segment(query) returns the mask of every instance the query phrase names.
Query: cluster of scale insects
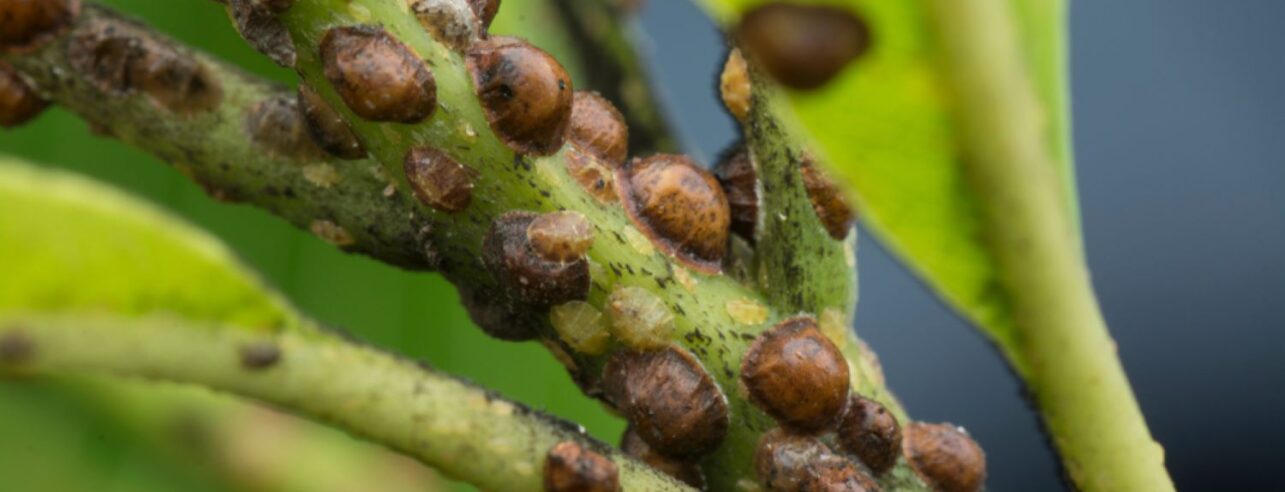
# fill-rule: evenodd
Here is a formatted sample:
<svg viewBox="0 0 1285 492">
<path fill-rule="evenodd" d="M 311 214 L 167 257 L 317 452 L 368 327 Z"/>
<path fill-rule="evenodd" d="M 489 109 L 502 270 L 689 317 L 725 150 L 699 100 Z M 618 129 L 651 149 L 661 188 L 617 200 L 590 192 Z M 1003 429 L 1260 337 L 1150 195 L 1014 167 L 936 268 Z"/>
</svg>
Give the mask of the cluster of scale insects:
<svg viewBox="0 0 1285 492">
<path fill-rule="evenodd" d="M 594 241 L 594 226 L 581 213 L 512 211 L 494 218 L 481 247 L 484 263 L 498 281 L 498 291 L 463 291 L 463 296 L 477 324 L 499 339 L 522 340 L 538 337 L 539 324 L 518 309 L 546 310 L 561 344 L 546 342 L 553 349 L 606 357 L 600 377 L 576 377 L 630 422 L 620 446 L 625 453 L 696 488 L 705 487 L 699 460 L 719 448 L 729 428 L 727 395 L 690 351 L 672 342 L 675 320 L 662 299 L 644 288 L 622 287 L 610 292 L 601 311 L 586 302 L 592 272 L 586 255 Z M 710 275 L 723 272 L 731 232 L 752 242 L 758 217 L 758 186 L 752 154 L 742 146 L 728 152 L 712 174 L 681 154 L 627 159 L 628 130 L 618 109 L 596 93 L 574 90 L 568 74 L 552 56 L 519 38 L 487 35 L 487 28 L 499 7 L 499 0 L 406 0 L 410 10 L 433 37 L 462 55 L 492 131 L 508 148 L 521 155 L 551 155 L 563 149 L 568 173 L 598 204 L 621 207 L 653 245 L 687 267 Z M 985 459 L 979 446 L 956 426 L 913 423 L 904 428 L 882 404 L 851 391 L 847 361 L 810 315 L 787 318 L 756 337 L 742 360 L 739 379 L 750 401 L 779 425 L 762 436 L 752 460 L 760 485 L 779 491 L 878 491 L 875 478 L 891 470 L 902 456 L 931 487 L 948 492 L 981 490 Z M 9 54 L 26 54 L 73 28 L 66 55 L 74 69 L 105 95 L 145 94 L 155 105 L 180 115 L 209 111 L 220 104 L 222 93 L 216 79 L 191 54 L 159 41 L 126 20 L 100 19 L 73 26 L 80 0 L 0 0 L 0 49 Z M 802 90 L 820 87 L 869 47 L 870 34 L 866 24 L 847 10 L 830 7 L 769 3 L 746 13 L 733 38 L 748 54 L 732 50 L 719 82 L 726 108 L 741 122 L 750 116 L 749 58 L 783 85 Z M 319 44 L 324 78 L 350 112 L 367 121 L 412 124 L 428 120 L 438 107 L 434 72 L 415 51 L 378 26 L 331 27 Z M 266 100 L 249 109 L 245 126 L 254 140 L 276 154 L 302 159 L 326 153 L 346 160 L 366 157 L 366 146 L 314 87 L 300 85 L 296 97 Z M 454 214 L 468 209 L 479 173 L 440 149 L 417 145 L 406 152 L 402 168 L 417 200 L 441 213 Z M 571 440 L 548 449 L 543 470 L 545 489 L 556 492 L 619 490 L 618 469 L 612 460 Z M 291 7 L 294 0 L 224 0 L 238 28 L 251 44 L 282 65 L 292 66 L 298 56 L 277 16 Z M 820 221 L 834 239 L 844 239 L 855 217 L 840 192 L 806 156 L 798 169 Z M 47 105 L 19 73 L 0 63 L 0 125 L 8 127 L 29 121 Z M 280 354 L 273 353 L 250 358 L 270 365 Z"/>
</svg>

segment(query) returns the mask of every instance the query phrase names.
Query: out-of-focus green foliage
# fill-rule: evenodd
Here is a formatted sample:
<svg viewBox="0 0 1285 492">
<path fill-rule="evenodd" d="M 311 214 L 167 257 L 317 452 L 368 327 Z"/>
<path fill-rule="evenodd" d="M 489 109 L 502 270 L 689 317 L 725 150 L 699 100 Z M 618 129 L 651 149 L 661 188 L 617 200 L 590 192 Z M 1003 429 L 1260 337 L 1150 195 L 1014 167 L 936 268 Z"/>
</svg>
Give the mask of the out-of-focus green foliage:
<svg viewBox="0 0 1285 492">
<path fill-rule="evenodd" d="M 0 264 L 6 274 L 0 282 L 0 315 L 9 312 L 100 312 L 130 316 L 161 312 L 185 319 L 226 323 L 262 330 L 294 327 L 299 321 L 288 305 L 243 269 L 219 241 L 153 207 L 72 173 L 43 171 L 0 155 L 0 211 Z"/>
<path fill-rule="evenodd" d="M 994 254 L 984 242 L 978 197 L 971 189 L 960 160 L 961 141 L 952 113 L 955 106 L 934 40 L 931 2 L 891 2 L 876 0 L 832 0 L 827 3 L 849 7 L 869 24 L 873 39 L 870 50 L 821 89 L 789 92 L 784 96 L 793 114 L 785 115 L 809 137 L 830 168 L 843 179 L 856 198 L 862 221 L 954 307 L 1002 344 L 1012 344 L 1014 325 L 999 279 Z M 1064 188 L 1048 191 L 1067 194 L 1068 214 L 1075 215 L 1071 164 L 1066 155 L 1063 73 L 1063 44 L 1064 3 L 1060 0 L 1008 0 L 1022 35 L 1027 36 L 1026 53 L 1030 75 L 1045 103 L 1046 136 L 1064 178 Z M 701 0 L 718 19 L 728 22 L 763 0 Z"/>
<path fill-rule="evenodd" d="M 247 207 L 218 204 L 175 170 L 158 162 L 154 157 L 109 139 L 92 137 L 86 123 L 56 107 L 28 126 L 12 131 L 0 132 L 0 151 L 64 167 L 116 185 L 148 199 L 217 235 L 244 261 L 302 311 L 327 324 L 347 330 L 372 344 L 428 361 L 441 370 L 470 379 L 507 396 L 584 425 L 595 437 L 615 443 L 624 424 L 582 395 L 559 364 L 538 344 L 514 344 L 491 339 L 471 325 L 452 286 L 434 274 L 404 272 L 363 257 L 348 255 L 262 211 Z M 186 1 L 180 5 L 152 0 L 106 0 L 102 3 L 143 18 L 161 31 L 258 74 L 284 82 L 296 80 L 295 75 L 277 67 L 246 45 L 223 18 L 222 8 L 214 2 Z M 113 445 L 110 439 L 103 441 L 104 454 L 138 452 L 129 445 Z M 0 393 L 0 408 L 6 407 L 13 392 Z M 166 486 L 131 490 L 190 490 Z M 28 426 L 33 431 L 43 425 L 33 422 Z"/>
</svg>

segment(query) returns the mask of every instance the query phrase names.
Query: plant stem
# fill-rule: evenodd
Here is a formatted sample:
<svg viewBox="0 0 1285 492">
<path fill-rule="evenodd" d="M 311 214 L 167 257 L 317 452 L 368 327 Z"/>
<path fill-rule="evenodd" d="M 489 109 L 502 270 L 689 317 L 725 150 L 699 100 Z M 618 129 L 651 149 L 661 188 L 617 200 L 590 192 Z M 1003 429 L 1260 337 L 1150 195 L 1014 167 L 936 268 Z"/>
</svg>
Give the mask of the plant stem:
<svg viewBox="0 0 1285 492">
<path fill-rule="evenodd" d="M 280 19 L 290 29 L 299 55 L 298 72 L 343 114 L 384 169 L 373 173 L 369 161 L 334 161 L 327 158 L 275 158 L 251 138 L 244 125 L 252 106 L 282 93 L 202 55 L 179 48 L 208 68 L 223 87 L 224 101 L 210 112 L 182 115 L 164 111 L 139 94 L 106 93 L 87 83 L 66 58 L 67 39 L 59 40 L 39 52 L 13 58 L 13 65 L 36 80 L 43 92 L 124 139 L 172 161 L 219 196 L 236 197 L 282 215 L 300 227 L 308 227 L 319 217 L 332 221 L 353 236 L 349 247 L 388 262 L 422 268 L 434 266 L 461 289 L 480 291 L 494 288 L 496 280 L 480 259 L 481 240 L 494 217 L 513 210 L 544 212 L 566 209 L 580 212 L 593 224 L 598 234 L 588 254 L 593 285 L 585 301 L 601 311 L 610 292 L 624 286 L 643 288 L 659 296 L 674 313 L 675 330 L 671 341 L 693 352 L 721 388 L 729 403 L 730 429 L 721 447 L 701 462 L 711 489 L 731 489 L 754 482 L 751 459 L 761 434 L 776 425 L 738 390 L 741 358 L 755 336 L 780 320 L 799 313 L 798 307 L 779 307 L 755 287 L 724 274 L 706 275 L 686 268 L 651 244 L 633 225 L 618 204 L 600 204 L 569 176 L 563 153 L 537 158 L 515 155 L 490 130 L 460 56 L 434 41 L 400 3 L 365 0 L 299 0 Z M 378 23 L 432 65 L 440 105 L 435 115 L 419 125 L 389 124 L 360 120 L 345 107 L 322 74 L 316 48 L 322 33 L 331 27 Z M 479 172 L 471 205 L 457 214 L 440 213 L 413 200 L 402 173 L 402 160 L 411 146 L 433 146 Z M 905 413 L 877 377 L 862 378 L 862 393 L 879 399 L 899 416 Z M 608 355 L 569 353 L 573 368 L 596 377 Z M 542 340 L 553 347 L 562 343 L 547 322 L 547 311 L 531 309 L 520 314 L 539 321 Z M 319 163 L 330 165 L 339 178 L 321 187 L 300 170 Z M 87 8 L 70 36 L 88 22 L 115 18 L 103 8 Z M 843 347 L 849 359 L 867 369 L 872 361 L 854 342 Z M 763 317 L 750 319 L 732 315 L 732 306 L 761 306 Z M 884 485 L 886 490 L 918 490 L 895 477 Z M 899 475 L 911 473 L 902 464 Z M 385 196 L 390 181 L 396 184 Z"/>
<path fill-rule="evenodd" d="M 340 247 L 404 268 L 420 270 L 433 266 L 424 253 L 432 246 L 422 232 L 428 223 L 416 210 L 414 198 L 404 193 L 383 195 L 389 181 L 379 164 L 371 160 L 343 161 L 306 148 L 299 154 L 280 153 L 250 140 L 246 127 L 247 115 L 255 105 L 267 100 L 294 100 L 294 92 L 253 77 L 153 32 L 151 38 L 190 56 L 209 69 L 224 94 L 220 105 L 213 111 L 178 117 L 139 94 L 108 94 L 97 88 L 69 62 L 67 52 L 70 35 L 62 37 L 34 54 L 7 58 L 10 63 L 34 81 L 39 91 L 49 99 L 74 112 L 111 136 L 160 157 L 204 187 L 216 199 L 253 204 L 280 216 L 301 229 L 310 230 L 317 221 L 329 221 L 346 231 L 352 241 Z M 103 7 L 89 3 L 76 21 L 76 30 L 97 22 L 124 22 L 124 18 Z"/>
<path fill-rule="evenodd" d="M 580 429 L 404 359 L 308 327 L 271 334 L 223 325 L 208 325 L 173 317 L 159 316 L 122 318 L 106 315 L 12 315 L 0 320 L 0 338 L 12 347 L 21 344 L 26 348 L 22 357 L 0 358 L 0 371 L 43 374 L 92 373 L 190 383 L 261 400 L 326 421 L 417 458 L 453 476 L 489 490 L 541 491 L 544 453 L 559 441 L 574 440 L 608 457 L 618 465 L 622 487 L 628 490 L 688 490 L 684 486 L 586 436 Z M 273 366 L 255 368 L 244 364 L 246 347 L 274 347 L 280 358 Z"/>
<path fill-rule="evenodd" d="M 1014 347 L 1004 347 L 1007 358 L 1028 383 L 1073 482 L 1085 491 L 1173 490 L 1163 463 L 1163 450 L 1150 436 L 1098 307 L 1064 197 L 1041 192 L 1057 188 L 1059 170 L 1040 130 L 1047 125 L 1030 78 L 1024 69 L 1011 13 L 1003 0 L 933 0 L 932 6 L 948 73 L 958 91 L 958 117 L 962 130 L 966 172 L 977 194 L 990 197 L 982 202 L 987 238 L 992 244 L 1018 328 Z"/>
<path fill-rule="evenodd" d="M 449 487 L 438 475 L 409 457 L 366 442 L 356 440 L 341 431 L 230 396 L 217 394 L 195 386 L 164 385 L 105 377 L 63 378 L 48 386 L 114 428 L 118 428 L 163 463 L 192 470 L 197 475 L 232 490 L 265 492 L 291 490 L 334 491 L 374 488 L 389 492 L 428 492 Z"/>
</svg>

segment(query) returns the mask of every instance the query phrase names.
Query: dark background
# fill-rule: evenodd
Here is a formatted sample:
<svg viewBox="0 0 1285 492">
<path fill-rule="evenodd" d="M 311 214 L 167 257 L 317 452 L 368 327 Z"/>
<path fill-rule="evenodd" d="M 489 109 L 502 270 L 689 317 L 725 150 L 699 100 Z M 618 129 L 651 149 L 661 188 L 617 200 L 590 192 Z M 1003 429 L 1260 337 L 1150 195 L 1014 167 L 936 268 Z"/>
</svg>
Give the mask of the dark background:
<svg viewBox="0 0 1285 492">
<path fill-rule="evenodd" d="M 1154 434 L 1166 446 L 1168 466 L 1182 490 L 1271 490 L 1279 487 L 1275 463 L 1285 454 L 1285 429 L 1273 420 L 1285 416 L 1285 198 L 1285 103 L 1276 91 L 1285 85 L 1280 26 L 1285 3 L 1268 0 L 1134 0 L 1118 2 L 1071 2 L 1075 139 L 1087 251 L 1101 303 Z M 25 129 L 0 134 L 0 150 L 83 172 L 132 190 L 215 232 L 305 311 L 380 345 L 404 352 L 586 425 L 598 437 L 614 442 L 623 425 L 583 399 L 539 345 L 497 343 L 469 327 L 451 288 L 436 277 L 403 273 L 360 257 L 348 256 L 254 209 L 215 204 L 173 170 L 113 141 L 90 137 L 82 121 L 56 110 Z M 991 490 L 1036 491 L 1059 489 L 1058 469 L 1016 382 L 986 341 L 952 314 L 866 235 L 859 250 L 862 297 L 856 327 L 881 355 L 891 385 L 917 419 L 963 424 L 988 450 Z M 17 463 L 86 464 L 107 471 L 95 483 L 98 490 L 184 490 L 105 425 L 87 424 L 83 412 L 17 384 L 0 386 L 0 474 L 23 490 L 41 490 L 31 470 Z M 698 10 L 683 1 L 652 0 L 642 16 L 661 83 L 692 153 L 707 160 L 734 139 L 734 126 L 718 104 L 713 82 L 724 51 L 719 36 Z M 212 2 L 107 1 L 143 17 L 165 31 L 254 70 L 286 81 L 291 78 L 243 47 Z M 75 429 L 73 438 L 59 440 L 53 429 Z"/>
</svg>

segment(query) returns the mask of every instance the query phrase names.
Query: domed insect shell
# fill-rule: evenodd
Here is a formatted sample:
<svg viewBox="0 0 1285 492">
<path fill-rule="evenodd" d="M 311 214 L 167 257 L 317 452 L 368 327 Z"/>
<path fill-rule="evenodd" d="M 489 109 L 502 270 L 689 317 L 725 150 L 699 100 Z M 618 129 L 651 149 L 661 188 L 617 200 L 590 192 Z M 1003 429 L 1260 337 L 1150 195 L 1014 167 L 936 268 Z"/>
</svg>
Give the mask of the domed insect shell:
<svg viewBox="0 0 1285 492">
<path fill-rule="evenodd" d="M 517 306 L 504 294 L 488 288 L 476 289 L 465 289 L 460 289 L 461 301 L 472 321 L 487 334 L 497 339 L 509 341 L 526 341 L 537 337 L 540 329 L 537 316 Z"/>
<path fill-rule="evenodd" d="M 484 240 L 482 251 L 484 263 L 512 299 L 533 307 L 545 308 L 575 300 L 583 300 L 587 295 L 590 285 L 588 261 L 583 258 L 568 262 L 547 260 L 534 250 L 529 239 L 528 229 L 540 215 L 531 212 L 516 211 L 506 213 L 495 219 Z"/>
<path fill-rule="evenodd" d="M 67 62 L 77 73 L 99 90 L 109 95 L 123 95 L 140 92 L 160 108 L 179 114 L 192 114 L 210 110 L 221 104 L 223 93 L 221 85 L 204 63 L 191 52 L 151 33 L 131 22 L 114 18 L 93 18 L 75 29 L 67 46 Z"/>
<path fill-rule="evenodd" d="M 408 0 L 411 11 L 424 29 L 438 41 L 457 51 L 465 51 L 468 46 L 479 38 L 482 29 L 471 5 L 467 0 Z"/>
<path fill-rule="evenodd" d="M 607 397 L 629 420 L 638 436 L 659 453 L 678 459 L 693 459 L 712 452 L 721 444 L 729 426 L 727 400 L 712 378 L 692 355 L 684 349 L 671 345 L 663 349 L 646 352 L 619 350 L 612 354 L 603 370 L 603 389 Z"/>
<path fill-rule="evenodd" d="M 15 70 L 0 60 L 0 128 L 10 128 L 18 126 L 32 120 L 47 108 L 48 102 L 41 98 L 31 86 Z"/>
<path fill-rule="evenodd" d="M 369 26 L 335 27 L 327 31 L 320 44 L 323 73 L 347 106 L 358 116 L 370 121 L 413 124 L 428 118 L 436 110 L 436 86 L 434 77 L 424 61 L 410 48 L 379 27 Z"/>
<path fill-rule="evenodd" d="M 801 432 L 817 432 L 828 428 L 836 422 L 847 403 L 849 384 L 848 363 L 841 353 L 819 329 L 814 318 L 801 316 L 784 320 L 758 337 L 749 348 L 742 362 L 741 379 L 754 403 L 783 425 Z"/>
<path fill-rule="evenodd" d="M 413 192 L 421 202 L 437 210 L 448 213 L 457 213 L 466 209 L 471 202 L 472 193 L 478 173 L 474 170 L 460 163 L 442 151 L 429 147 L 416 147 L 409 150 L 403 161 L 403 170 Z"/>
<path fill-rule="evenodd" d="M 633 159 L 616 170 L 615 179 L 618 193 L 632 221 L 661 249 L 693 269 L 706 273 L 720 272 L 720 264 L 726 253 L 731 219 L 728 201 L 715 177 L 685 155 L 659 154 L 643 159 Z"/>
<path fill-rule="evenodd" d="M 850 460 L 834 452 L 816 437 L 793 433 L 781 428 L 777 428 L 763 434 L 754 455 L 754 470 L 760 482 L 772 491 L 813 492 L 827 491 L 876 492 L 880 490 L 878 484 Z"/>
<path fill-rule="evenodd" d="M 583 257 L 593 243 L 594 233 L 592 224 L 580 213 L 572 211 L 560 211 L 541 214 L 527 228 L 527 236 L 532 248 L 545 260 L 563 262 L 575 261 Z"/>
<path fill-rule="evenodd" d="M 982 490 L 986 476 L 986 461 L 984 452 L 979 445 L 960 428 L 949 424 L 934 424 L 915 422 L 905 428 L 904 451 L 912 468 L 935 490 L 943 492 L 976 492 Z"/>
<path fill-rule="evenodd" d="M 842 241 L 850 232 L 856 219 L 856 215 L 846 198 L 842 189 L 836 185 L 826 172 L 817 165 L 810 153 L 805 153 L 800 169 L 804 185 L 814 210 L 822 224 L 833 239 Z"/>
<path fill-rule="evenodd" d="M 617 465 L 608 458 L 573 441 L 564 441 L 552 447 L 546 455 L 543 470 L 543 483 L 545 492 L 618 492 L 620 488 Z"/>
<path fill-rule="evenodd" d="M 366 150 L 347 122 L 313 88 L 300 83 L 297 96 L 298 102 L 310 133 L 317 145 L 330 154 L 343 159 L 352 160 L 365 158 Z"/>
<path fill-rule="evenodd" d="M 842 448 L 856 456 L 872 471 L 877 474 L 885 473 L 893 467 L 901 453 L 902 445 L 902 431 L 897 419 L 881 404 L 873 400 L 854 394 L 850 396 L 846 411 L 840 422 L 837 434 L 838 440 Z"/>
<path fill-rule="evenodd" d="M 489 28 L 500 7 L 501 0 L 468 0 L 470 6 L 476 16 L 481 22 L 484 28 Z"/>
<path fill-rule="evenodd" d="M 625 430 L 621 438 L 620 448 L 624 453 L 641 461 L 654 468 L 699 490 L 705 490 L 705 481 L 703 472 L 697 463 L 689 460 L 685 461 L 671 458 L 656 452 L 630 427 Z"/>
<path fill-rule="evenodd" d="M 752 244 L 758 216 L 758 187 L 757 172 L 745 142 L 738 142 L 723 153 L 714 169 L 714 173 L 723 189 L 729 203 L 731 214 L 731 230 Z"/>
<path fill-rule="evenodd" d="M 0 3 L 0 52 L 19 54 L 32 52 L 57 36 L 70 26 L 74 18 L 80 13 L 81 0 L 31 0 L 21 1 L 7 0 Z"/>
<path fill-rule="evenodd" d="M 849 8 L 825 5 L 804 5 L 779 2 L 768 2 L 748 11 L 742 18 L 735 31 L 737 41 L 750 57 L 776 80 L 789 87 L 797 89 L 815 89 L 826 84 L 849 64 L 867 51 L 871 42 L 871 35 L 867 24 Z"/>
<path fill-rule="evenodd" d="M 267 150 L 271 154 L 300 161 L 315 159 L 322 156 L 322 150 L 316 144 L 296 98 L 283 95 L 276 95 L 263 100 L 251 107 L 246 116 L 246 127 L 253 141 Z"/>
<path fill-rule="evenodd" d="M 751 95 L 752 88 L 748 66 L 739 48 L 733 48 L 729 53 L 723 69 L 720 75 L 720 95 L 725 106 L 732 115 L 739 121 L 744 123 L 748 117 L 752 105 Z"/>
<path fill-rule="evenodd" d="M 477 93 L 490 126 L 499 138 L 511 149 L 520 154 L 547 155 L 555 153 L 563 144 L 571 119 L 573 96 L 573 87 L 570 77 L 565 70 L 551 55 L 519 38 L 503 36 L 493 36 L 471 45 L 465 57 Z"/>
<path fill-rule="evenodd" d="M 600 203 L 605 204 L 613 203 L 619 200 L 616 190 L 614 174 L 609 164 L 575 145 L 567 147 L 564 154 L 567 171 L 583 190 Z"/>
<path fill-rule="evenodd" d="M 229 9 L 236 28 L 242 37 L 254 48 L 282 67 L 293 68 L 297 60 L 297 56 L 292 39 L 285 25 L 281 23 L 278 14 L 288 9 L 293 0 L 229 0 Z"/>
<path fill-rule="evenodd" d="M 615 166 L 622 164 L 627 156 L 629 135 L 627 126 L 621 113 L 606 99 L 597 93 L 588 91 L 576 91 L 574 96 L 572 114 L 568 137 L 576 145 Z"/>
</svg>

